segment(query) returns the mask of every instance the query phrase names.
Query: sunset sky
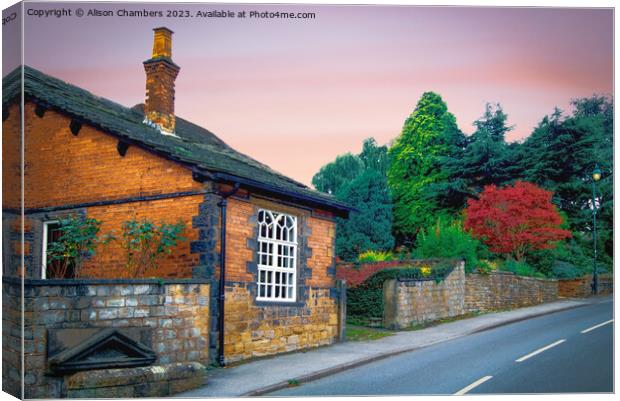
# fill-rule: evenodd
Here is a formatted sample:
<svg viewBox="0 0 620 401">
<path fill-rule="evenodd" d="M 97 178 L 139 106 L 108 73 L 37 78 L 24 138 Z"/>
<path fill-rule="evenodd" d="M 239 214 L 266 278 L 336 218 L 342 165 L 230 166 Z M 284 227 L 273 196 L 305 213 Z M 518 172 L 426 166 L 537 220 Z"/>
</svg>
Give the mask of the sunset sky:
<svg viewBox="0 0 620 401">
<path fill-rule="evenodd" d="M 556 106 L 568 111 L 571 98 L 613 93 L 613 11 L 582 9 L 335 6 L 186 5 L 176 4 L 173 9 L 202 10 L 269 10 L 315 12 L 314 20 L 204 19 L 93 17 L 40 18 L 25 16 L 25 63 L 102 96 L 128 106 L 144 102 L 145 78 L 142 62 L 150 56 L 154 26 L 166 26 L 173 30 L 173 59 L 181 68 L 176 87 L 176 115 L 208 128 L 233 147 L 308 185 L 320 167 L 344 152 L 360 152 L 363 139 L 373 136 L 383 145 L 399 135 L 403 123 L 424 91 L 435 91 L 443 97 L 464 133 L 473 132 L 472 122 L 483 114 L 485 102 L 500 102 L 515 128 L 508 136 L 509 141 L 527 137 L 539 120 Z M 160 4 L 136 4 L 129 6 L 90 3 L 81 8 L 166 10 L 171 7 Z M 46 6 L 38 4 L 37 9 L 62 7 L 61 3 Z M 5 74 L 10 66 L 5 59 Z M 65 7 L 77 9 L 75 3 Z"/>
</svg>

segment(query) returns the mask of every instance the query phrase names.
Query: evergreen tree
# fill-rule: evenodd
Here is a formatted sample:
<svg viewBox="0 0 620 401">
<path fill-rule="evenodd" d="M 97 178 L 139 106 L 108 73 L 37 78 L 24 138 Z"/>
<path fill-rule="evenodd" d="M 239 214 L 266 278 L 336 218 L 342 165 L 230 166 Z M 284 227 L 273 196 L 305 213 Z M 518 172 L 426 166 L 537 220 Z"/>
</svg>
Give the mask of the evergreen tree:
<svg viewBox="0 0 620 401">
<path fill-rule="evenodd" d="M 362 152 L 358 155 L 347 154 L 337 157 L 335 161 L 324 166 L 320 170 L 313 178 L 313 183 L 318 190 L 332 194 L 338 199 L 346 202 L 358 210 L 351 213 L 349 219 L 337 219 L 336 250 L 337 256 L 344 260 L 355 260 L 360 253 L 369 250 L 377 251 L 391 249 L 395 243 L 392 234 L 392 206 L 390 193 L 387 183 L 386 172 L 388 168 L 389 160 L 387 153 L 387 146 L 378 146 L 373 138 L 364 140 Z"/>
<path fill-rule="evenodd" d="M 597 231 L 606 252 L 610 257 L 613 252 L 613 173 L 613 105 L 611 100 L 601 96 L 594 96 L 589 98 L 578 99 L 572 102 L 575 109 L 571 116 L 565 117 L 557 108 L 552 115 L 544 117 L 532 134 L 524 143 L 521 150 L 521 166 L 523 178 L 554 192 L 554 202 L 568 216 L 572 231 L 591 235 L 592 229 L 592 188 L 591 173 L 597 163 L 603 172 L 603 179 L 597 183 L 598 224 Z"/>
<path fill-rule="evenodd" d="M 392 204 L 386 177 L 378 171 L 373 169 L 365 169 L 361 174 L 347 184 L 336 194 L 337 198 L 347 201 L 352 206 L 356 208 L 359 212 L 353 212 L 348 219 L 337 219 L 336 254 L 344 260 L 355 260 L 361 252 L 370 250 L 376 251 L 393 249 L 394 239 L 391 232 L 392 226 Z"/>
<path fill-rule="evenodd" d="M 463 137 L 456 124 L 455 118 L 448 110 L 446 104 L 437 93 L 427 92 L 422 96 L 415 109 L 405 122 L 402 132 L 389 150 L 390 164 L 388 171 L 388 180 L 392 193 L 394 204 L 394 230 L 400 244 L 411 243 L 419 230 L 435 221 L 438 204 L 428 197 L 429 186 L 446 178 L 440 168 L 441 157 L 447 156 L 459 151 L 459 145 Z"/>
<path fill-rule="evenodd" d="M 476 130 L 465 142 L 465 147 L 460 150 L 453 151 L 451 154 L 440 159 L 440 170 L 445 173 L 446 178 L 431 185 L 427 196 L 447 212 L 454 213 L 464 208 L 468 198 L 476 198 L 486 185 L 502 185 L 512 180 L 513 176 L 517 145 L 508 145 L 505 141 L 505 134 L 513 128 L 506 125 L 507 116 L 499 104 L 495 105 L 487 104 L 484 115 L 474 122 Z"/>
<path fill-rule="evenodd" d="M 320 169 L 318 173 L 313 176 L 312 183 L 317 190 L 334 195 L 345 185 L 361 173 L 364 168 L 364 164 L 360 158 L 349 153 L 337 156 L 335 161 L 327 164 Z"/>
</svg>

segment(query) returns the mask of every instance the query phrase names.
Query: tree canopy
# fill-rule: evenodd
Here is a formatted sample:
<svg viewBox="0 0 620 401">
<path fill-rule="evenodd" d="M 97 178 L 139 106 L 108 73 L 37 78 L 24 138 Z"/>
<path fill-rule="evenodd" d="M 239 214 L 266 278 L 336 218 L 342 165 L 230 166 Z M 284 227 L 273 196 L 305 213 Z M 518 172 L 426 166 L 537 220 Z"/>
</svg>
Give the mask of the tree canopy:
<svg viewBox="0 0 620 401">
<path fill-rule="evenodd" d="M 501 188 L 491 185 L 485 187 L 478 200 L 470 199 L 465 212 L 465 228 L 473 231 L 474 235 L 482 240 L 492 252 L 508 254 L 514 257 L 517 261 L 522 260 L 526 253 L 531 250 L 547 249 L 555 247 L 555 242 L 571 237 L 570 231 L 561 228 L 562 220 L 556 208 L 551 202 L 552 193 L 527 182 L 517 181 L 514 185 Z"/>
<path fill-rule="evenodd" d="M 401 133 L 389 150 L 390 164 L 387 175 L 394 202 L 394 231 L 401 243 L 411 243 L 420 229 L 435 221 L 439 205 L 427 196 L 430 185 L 440 181 L 446 177 L 440 168 L 440 158 L 460 151 L 464 136 L 457 127 L 455 117 L 449 112 L 446 104 L 437 93 L 427 92 L 422 95 L 415 109 L 406 120 Z"/>
<path fill-rule="evenodd" d="M 336 253 L 342 260 L 355 260 L 361 252 L 370 250 L 375 251 L 388 250 L 394 247 L 394 238 L 392 234 L 392 203 L 386 175 L 389 161 L 387 151 L 387 146 L 379 146 L 372 137 L 364 141 L 362 151 L 359 155 L 346 154 L 337 157 L 335 161 L 324 166 L 320 170 L 313 178 L 313 183 L 318 190 L 332 194 L 337 198 L 348 203 L 358 210 L 351 213 L 349 219 L 337 219 Z"/>
</svg>

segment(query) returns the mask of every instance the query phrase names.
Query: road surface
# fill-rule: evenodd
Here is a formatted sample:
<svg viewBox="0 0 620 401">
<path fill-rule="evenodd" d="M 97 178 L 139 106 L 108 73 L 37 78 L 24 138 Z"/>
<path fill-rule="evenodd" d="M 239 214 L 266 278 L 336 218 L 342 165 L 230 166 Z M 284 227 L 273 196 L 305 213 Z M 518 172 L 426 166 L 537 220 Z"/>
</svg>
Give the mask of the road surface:
<svg viewBox="0 0 620 401">
<path fill-rule="evenodd" d="M 267 396 L 342 395 L 404 395 L 427 394 L 480 394 L 485 393 L 506 394 L 580 392 L 613 392 L 613 304 L 610 298 L 601 302 L 574 309 L 526 320 L 382 360 L 298 386 L 274 392 Z"/>
</svg>

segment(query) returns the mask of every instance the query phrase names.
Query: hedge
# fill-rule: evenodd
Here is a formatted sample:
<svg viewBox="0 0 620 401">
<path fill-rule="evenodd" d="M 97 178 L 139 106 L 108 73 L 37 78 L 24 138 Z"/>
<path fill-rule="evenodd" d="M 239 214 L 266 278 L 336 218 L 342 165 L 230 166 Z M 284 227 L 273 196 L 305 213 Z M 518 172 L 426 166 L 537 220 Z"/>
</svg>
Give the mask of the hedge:
<svg viewBox="0 0 620 401">
<path fill-rule="evenodd" d="M 411 280 L 434 280 L 438 283 L 440 282 L 451 273 L 455 266 L 455 264 L 445 264 L 431 266 L 430 273 L 424 274 L 421 267 L 417 266 L 405 266 L 397 268 L 389 268 L 377 272 L 361 283 L 358 286 L 347 289 L 347 316 L 351 322 L 362 324 L 368 323 L 370 319 L 382 318 L 384 309 L 383 300 L 383 283 L 388 280 L 392 279 Z"/>
</svg>

